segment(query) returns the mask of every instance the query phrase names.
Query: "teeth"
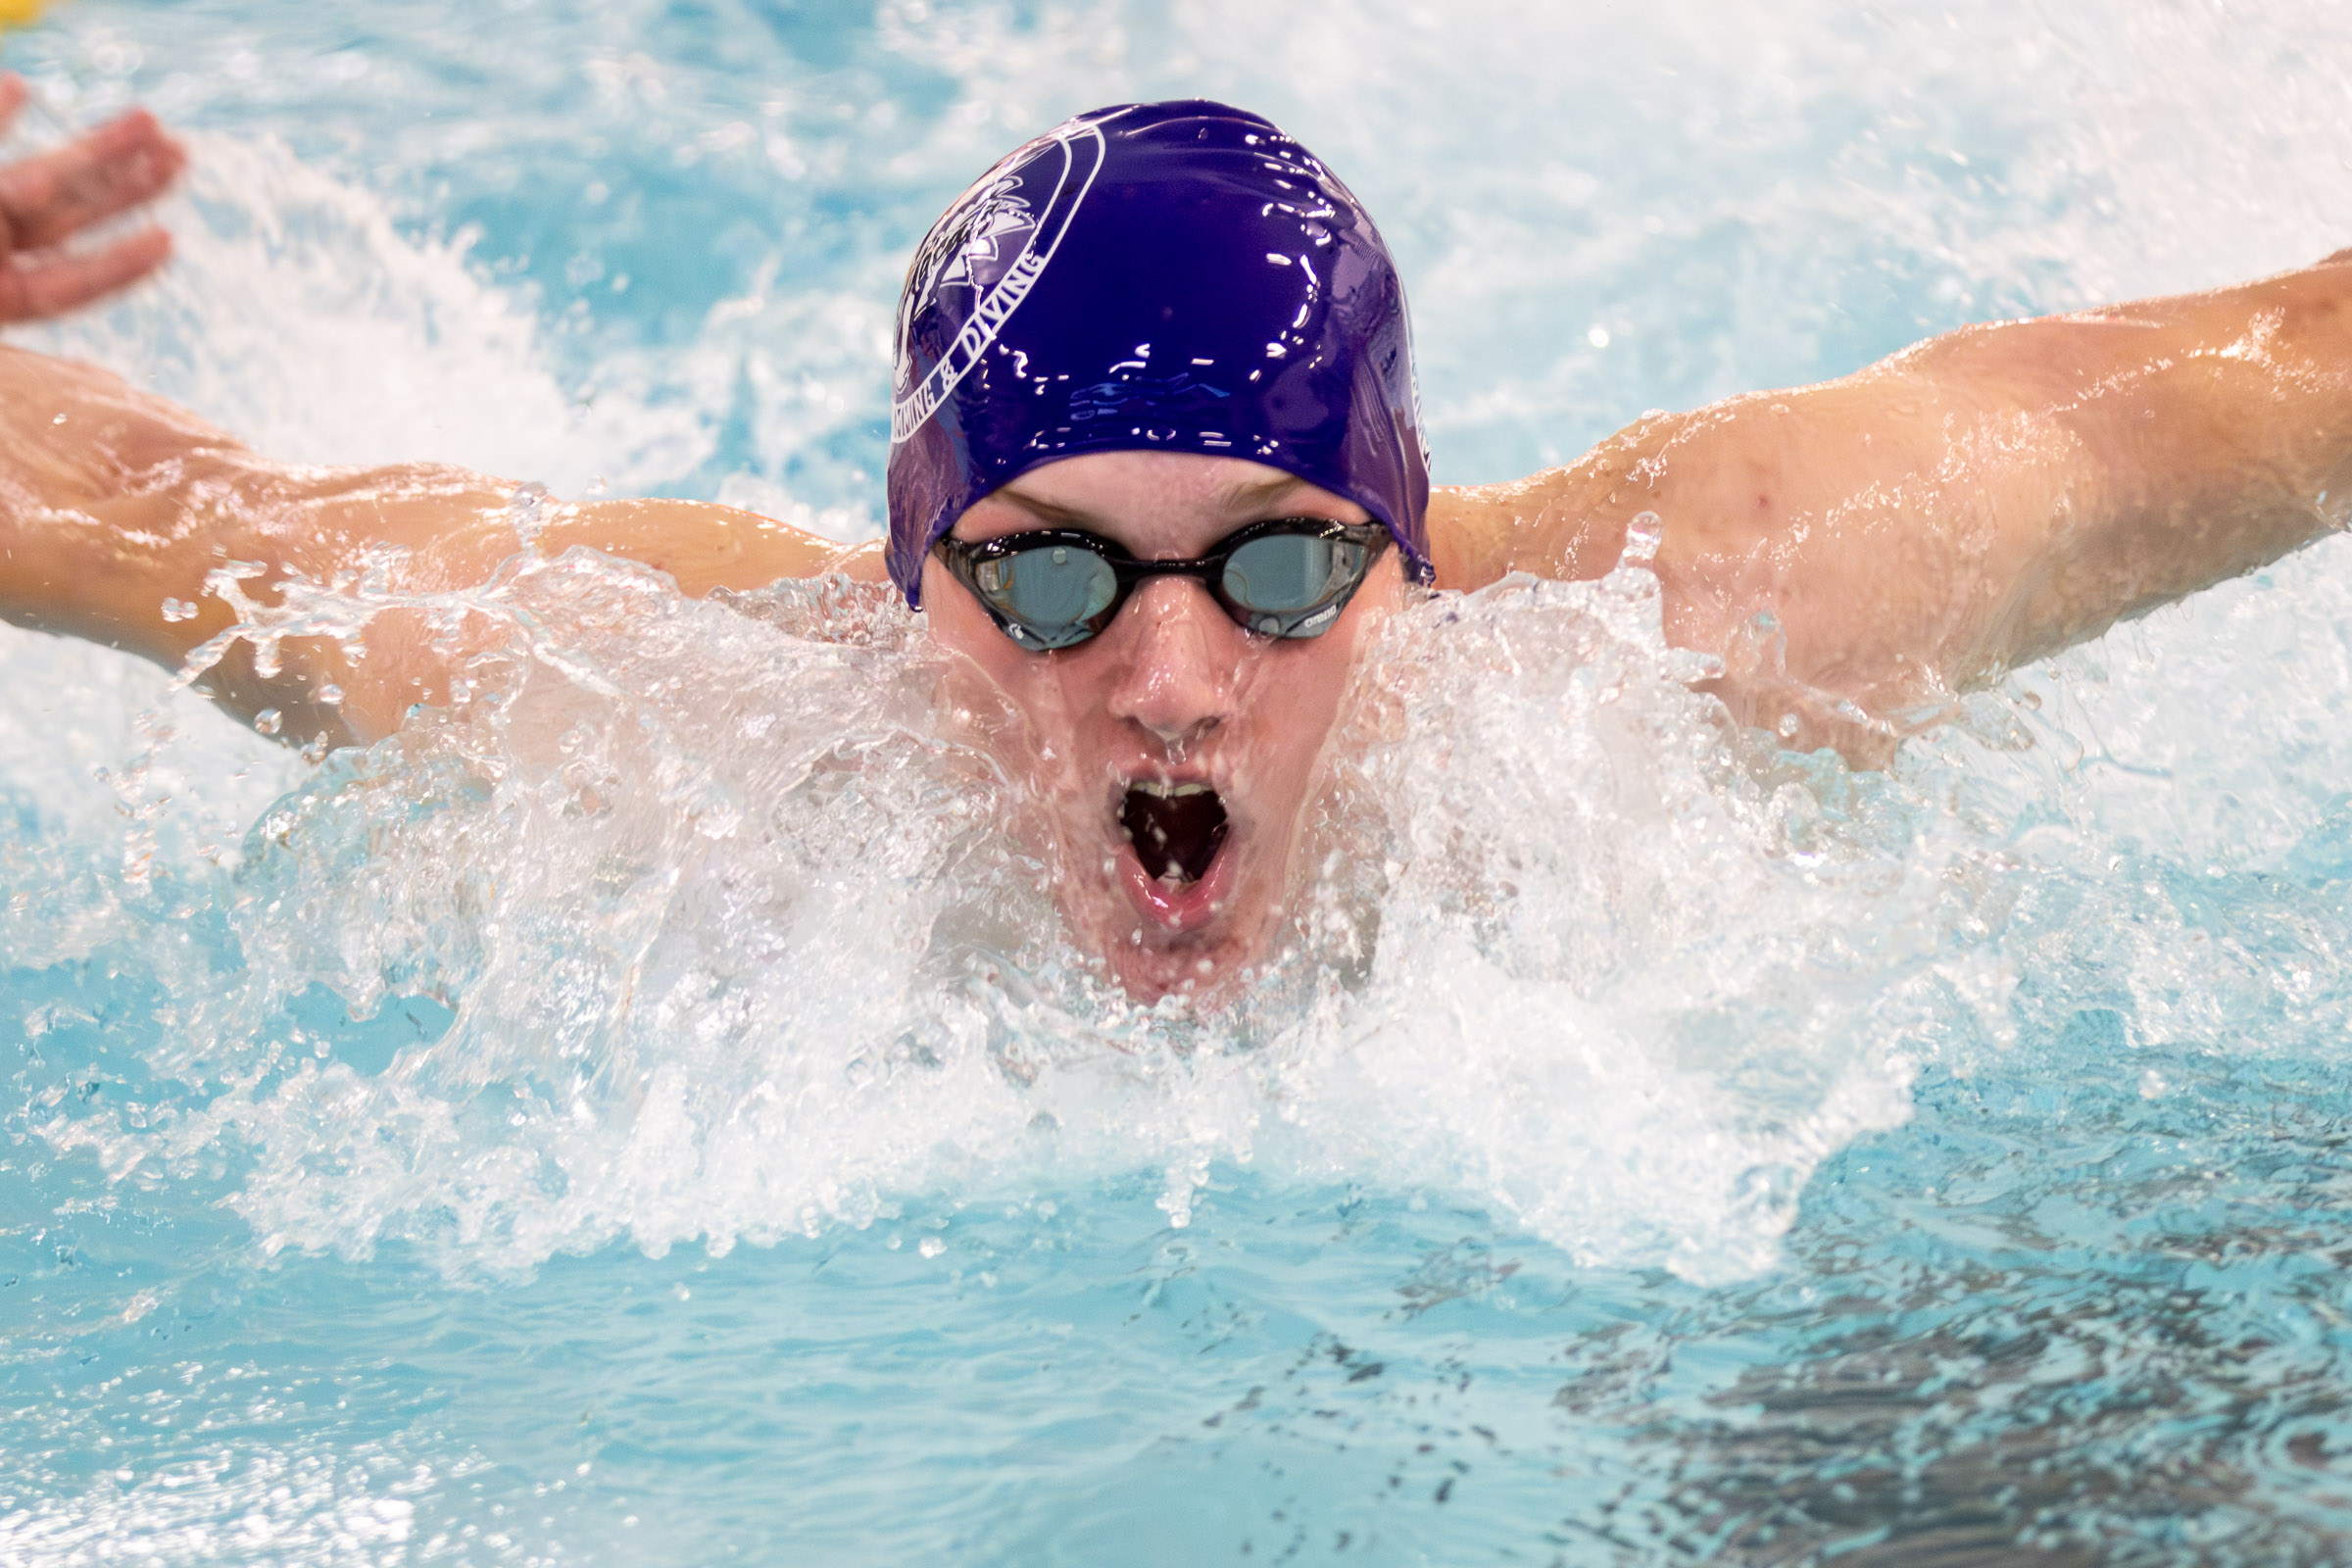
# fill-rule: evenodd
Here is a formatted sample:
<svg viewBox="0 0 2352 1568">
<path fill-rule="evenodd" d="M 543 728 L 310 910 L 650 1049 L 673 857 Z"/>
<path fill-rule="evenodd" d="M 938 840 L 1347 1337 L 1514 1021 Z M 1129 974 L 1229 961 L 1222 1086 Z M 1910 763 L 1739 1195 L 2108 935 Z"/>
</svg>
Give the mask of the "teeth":
<svg viewBox="0 0 2352 1568">
<path fill-rule="evenodd" d="M 1139 780 L 1131 783 L 1129 787 L 1133 791 L 1164 799 L 1172 799 L 1215 793 L 1209 785 L 1195 782 L 1179 783 L 1166 783 Z"/>
</svg>

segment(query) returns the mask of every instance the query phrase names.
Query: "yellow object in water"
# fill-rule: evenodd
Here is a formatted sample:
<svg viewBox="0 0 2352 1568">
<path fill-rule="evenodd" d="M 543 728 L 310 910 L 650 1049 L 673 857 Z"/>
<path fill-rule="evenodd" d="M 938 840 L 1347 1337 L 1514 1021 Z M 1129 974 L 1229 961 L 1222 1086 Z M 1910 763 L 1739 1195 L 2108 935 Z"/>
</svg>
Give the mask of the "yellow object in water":
<svg viewBox="0 0 2352 1568">
<path fill-rule="evenodd" d="M 0 31 L 12 26 L 27 25 L 38 20 L 47 0 L 0 0 Z"/>
</svg>

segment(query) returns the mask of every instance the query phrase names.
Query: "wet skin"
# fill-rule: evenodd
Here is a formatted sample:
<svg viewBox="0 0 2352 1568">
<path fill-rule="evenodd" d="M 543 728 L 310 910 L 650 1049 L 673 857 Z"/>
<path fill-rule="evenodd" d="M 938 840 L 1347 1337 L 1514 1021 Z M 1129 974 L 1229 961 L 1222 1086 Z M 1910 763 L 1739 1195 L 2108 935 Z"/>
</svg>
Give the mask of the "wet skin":
<svg viewBox="0 0 2352 1568">
<path fill-rule="evenodd" d="M 1009 774 L 1024 783 L 1047 825 L 1057 901 L 1074 943 L 1104 957 L 1114 978 L 1137 999 L 1226 990 L 1278 946 L 1299 873 L 1298 848 L 1325 743 L 1339 715 L 1356 657 L 1403 599 L 1401 558 L 1392 547 L 1331 629 L 1316 639 L 1264 638 L 1237 626 L 1199 581 L 1171 575 L 1145 580 L 1102 634 L 1075 648 L 1046 655 L 1018 648 L 935 558 L 927 565 L 922 591 L 934 637 L 1016 718 L 988 737 Z M 954 533 L 973 543 L 1043 526 L 1080 527 L 1114 540 L 1139 559 L 1197 558 L 1238 527 L 1262 518 L 1308 515 L 1352 522 L 1369 520 L 1363 509 L 1276 469 L 1240 460 L 1154 452 L 1079 456 L 1033 470 L 968 509 Z M 1199 879 L 1151 874 L 1121 822 L 1122 802 L 1135 785 L 1208 785 L 1224 806 L 1228 831 Z"/>
</svg>

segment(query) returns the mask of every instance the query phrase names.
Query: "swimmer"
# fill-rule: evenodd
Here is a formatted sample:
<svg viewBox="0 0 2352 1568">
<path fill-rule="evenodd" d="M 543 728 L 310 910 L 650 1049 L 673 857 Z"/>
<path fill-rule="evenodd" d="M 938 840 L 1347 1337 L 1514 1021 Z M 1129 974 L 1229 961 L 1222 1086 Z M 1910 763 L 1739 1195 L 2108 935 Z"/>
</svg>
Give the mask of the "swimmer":
<svg viewBox="0 0 2352 1568">
<path fill-rule="evenodd" d="M 1328 168 L 1265 120 L 1210 102 L 1110 107 L 1079 117 L 1011 152 L 956 200 L 916 250 L 899 310 L 886 542 L 846 549 L 741 511 L 674 500 L 607 500 L 551 508 L 538 549 L 583 545 L 662 568 L 693 596 L 833 572 L 920 608 L 956 671 L 1020 715 L 993 744 L 1054 819 L 1057 901 L 1071 936 L 1147 1002 L 1205 978 L 1210 991 L 1270 951 L 1296 913 L 1307 805 L 1357 657 L 1413 592 L 1472 590 L 1513 573 L 1597 578 L 1652 528 L 1667 638 L 1724 661 L 1712 689 L 1737 720 L 1875 767 L 1968 690 L 2133 615 L 2278 558 L 2352 519 L 2352 253 L 2249 285 L 2054 318 L 1961 328 L 1833 382 L 1642 418 L 1571 465 L 1507 484 L 1430 488 L 1400 280 L 1368 215 Z M 323 582 L 374 548 L 401 549 L 400 586 L 434 591 L 482 582 L 515 548 L 509 481 L 424 465 L 343 471 L 276 463 L 97 368 L 0 349 L 0 612 L 16 623 L 101 640 L 172 666 L 233 620 L 203 584 L 222 562 L 263 563 L 256 597 L 297 575 Z M 445 701 L 449 673 L 422 628 L 385 616 L 357 659 L 332 641 L 289 645 L 274 674 L 232 655 L 209 688 L 233 712 L 280 710 L 286 737 L 365 744 L 393 731 L 412 703 Z M 93 291 L 37 290 L 24 258 L 58 230 L 18 169 L 0 172 L 20 298 L 60 308 Z M 177 163 L 155 140 L 83 145 L 88 188 L 128 192 Z"/>
</svg>

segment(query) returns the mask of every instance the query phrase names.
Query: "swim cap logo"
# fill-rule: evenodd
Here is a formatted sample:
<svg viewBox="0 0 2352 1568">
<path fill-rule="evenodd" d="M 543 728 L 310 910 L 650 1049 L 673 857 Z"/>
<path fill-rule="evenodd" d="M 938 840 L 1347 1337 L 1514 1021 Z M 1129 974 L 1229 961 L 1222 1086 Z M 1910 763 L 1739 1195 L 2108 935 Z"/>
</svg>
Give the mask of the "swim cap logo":
<svg viewBox="0 0 2352 1568">
<path fill-rule="evenodd" d="M 1067 122 L 1008 160 L 964 197 L 934 229 L 917 252 L 899 313 L 892 444 L 906 442 L 977 364 L 1047 269 L 1102 166 L 1106 148 L 1098 119 Z M 912 341 L 915 323 L 951 288 L 979 289 L 986 272 L 1017 235 L 1020 249 L 972 309 L 939 362 L 917 380 Z"/>
</svg>

